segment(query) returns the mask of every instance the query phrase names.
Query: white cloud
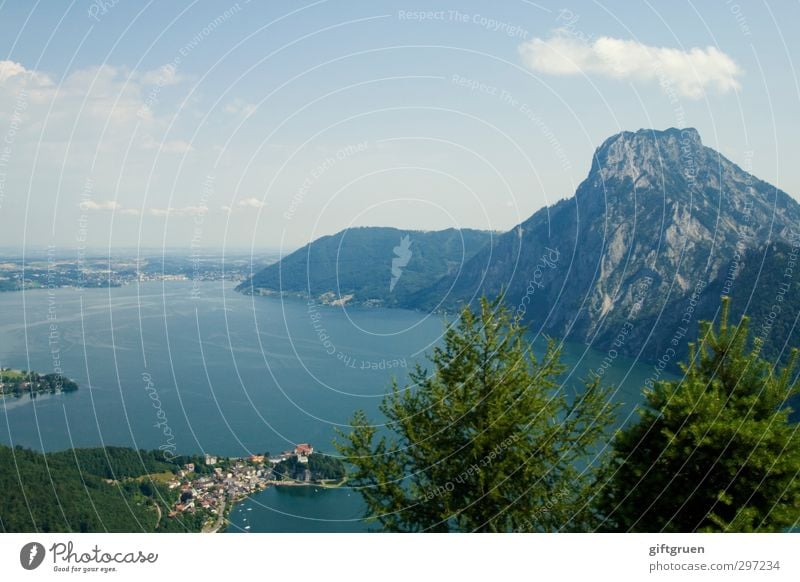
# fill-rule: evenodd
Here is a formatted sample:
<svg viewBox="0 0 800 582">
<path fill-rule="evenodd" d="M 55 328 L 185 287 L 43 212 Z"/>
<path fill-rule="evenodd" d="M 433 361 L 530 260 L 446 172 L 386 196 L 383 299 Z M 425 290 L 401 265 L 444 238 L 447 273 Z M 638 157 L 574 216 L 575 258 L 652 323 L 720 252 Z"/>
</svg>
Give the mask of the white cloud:
<svg viewBox="0 0 800 582">
<path fill-rule="evenodd" d="M 0 98 L 18 98 L 24 94 L 24 99 L 32 104 L 40 104 L 48 101 L 53 93 L 55 86 L 50 77 L 44 73 L 29 69 L 20 63 L 9 60 L 0 60 Z"/>
<path fill-rule="evenodd" d="M 157 207 L 145 208 L 144 213 L 154 217 L 164 217 L 168 216 L 183 217 L 190 217 L 204 215 L 209 211 L 208 206 L 198 205 L 190 205 L 182 207 L 171 207 L 163 208 Z M 113 201 L 103 201 L 85 200 L 80 203 L 81 210 L 86 211 L 115 211 L 121 215 L 132 216 L 140 216 L 142 213 L 139 209 L 131 208 L 126 208 L 117 202 Z"/>
<path fill-rule="evenodd" d="M 162 153 L 171 154 L 183 154 L 194 150 L 189 142 L 182 140 L 173 140 L 160 142 L 155 140 L 149 135 L 145 135 L 142 141 L 143 147 L 147 150 L 156 150 Z"/>
<path fill-rule="evenodd" d="M 166 64 L 154 70 L 142 72 L 139 76 L 141 82 L 146 85 L 153 85 L 159 87 L 174 85 L 179 83 L 184 80 L 184 77 L 178 74 L 175 66 L 171 64 Z"/>
<path fill-rule="evenodd" d="M 240 115 L 246 118 L 253 114 L 257 108 L 255 104 L 248 103 L 238 97 L 232 101 L 226 104 L 223 108 L 223 112 L 233 115 Z"/>
<path fill-rule="evenodd" d="M 712 88 L 721 93 L 738 89 L 740 85 L 738 79 L 742 74 L 742 70 L 732 58 L 715 47 L 681 49 L 649 46 L 633 40 L 626 40 L 609 37 L 601 37 L 591 42 L 587 42 L 564 29 L 556 29 L 549 39 L 535 38 L 519 46 L 519 52 L 525 65 L 532 70 L 553 75 L 564 75 L 593 74 L 616 79 L 659 83 L 666 92 L 672 89 L 676 94 L 695 99 L 702 97 L 707 89 Z"/>
<path fill-rule="evenodd" d="M 240 200 L 234 205 L 224 205 L 220 207 L 220 211 L 230 214 L 240 209 L 259 209 L 265 207 L 266 203 L 254 197 L 248 197 Z"/>
<path fill-rule="evenodd" d="M 127 151 L 129 138 L 135 131 L 146 136 L 140 145 L 145 152 L 184 153 L 192 149 L 186 141 L 159 139 L 167 128 L 174 124 L 174 117 L 166 113 L 157 116 L 152 110 L 165 98 L 162 90 L 165 86 L 180 83 L 183 79 L 172 66 L 166 66 L 150 71 L 132 71 L 128 68 L 108 65 L 93 66 L 72 71 L 57 84 L 44 72 L 25 68 L 23 64 L 8 60 L 0 60 L 0 113 L 22 95 L 25 99 L 26 113 L 30 120 L 16 135 L 19 141 L 29 138 L 37 144 L 41 140 L 42 128 L 46 128 L 46 143 L 74 144 L 82 142 L 87 148 L 122 151 Z"/>
<path fill-rule="evenodd" d="M 2 60 L 0 63 L 0 82 L 4 82 L 12 77 L 26 73 L 28 71 L 21 64 L 8 60 Z"/>
<path fill-rule="evenodd" d="M 180 154 L 189 152 L 193 151 L 193 147 L 189 142 L 181 140 L 173 140 L 171 141 L 163 142 L 160 147 L 160 151 L 164 153 L 173 153 Z"/>
<path fill-rule="evenodd" d="M 238 201 L 237 205 L 240 207 L 253 208 L 261 208 L 265 206 L 264 202 L 254 197 L 250 197 Z"/>
<path fill-rule="evenodd" d="M 188 206 L 184 207 L 152 208 L 147 210 L 148 214 L 158 217 L 173 216 L 183 217 L 186 216 L 197 216 L 206 214 L 208 211 L 208 206 Z"/>
<path fill-rule="evenodd" d="M 151 216 L 157 217 L 176 216 L 180 217 L 204 215 L 208 212 L 208 206 L 201 206 L 192 205 L 181 207 L 169 207 L 165 208 L 153 207 L 145 209 L 145 213 Z M 115 211 L 122 215 L 138 216 L 141 215 L 140 210 L 133 208 L 125 208 L 116 201 L 103 201 L 85 200 L 80 203 L 81 210 L 86 211 Z"/>
<path fill-rule="evenodd" d="M 114 201 L 104 201 L 84 200 L 80 202 L 80 206 L 81 210 L 101 211 L 116 210 L 121 208 L 120 204 Z"/>
</svg>

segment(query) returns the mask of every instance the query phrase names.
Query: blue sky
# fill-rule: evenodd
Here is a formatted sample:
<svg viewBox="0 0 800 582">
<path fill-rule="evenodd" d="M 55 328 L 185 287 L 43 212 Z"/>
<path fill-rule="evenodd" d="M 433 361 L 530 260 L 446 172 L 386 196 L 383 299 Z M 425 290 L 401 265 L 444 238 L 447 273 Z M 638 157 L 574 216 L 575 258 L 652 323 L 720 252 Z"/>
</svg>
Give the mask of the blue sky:
<svg viewBox="0 0 800 582">
<path fill-rule="evenodd" d="M 800 89 L 793 59 L 800 51 L 793 27 L 800 19 L 800 3 L 718 2 L 433 2 L 135 2 L 127 0 L 66 3 L 1 2 L 0 15 L 0 246 L 123 247 L 291 248 L 350 226 L 383 225 L 421 229 L 460 227 L 507 230 L 546 204 L 571 195 L 588 170 L 593 150 L 612 133 L 646 127 L 694 126 L 705 142 L 760 177 L 796 196 L 800 190 L 798 111 Z"/>
</svg>

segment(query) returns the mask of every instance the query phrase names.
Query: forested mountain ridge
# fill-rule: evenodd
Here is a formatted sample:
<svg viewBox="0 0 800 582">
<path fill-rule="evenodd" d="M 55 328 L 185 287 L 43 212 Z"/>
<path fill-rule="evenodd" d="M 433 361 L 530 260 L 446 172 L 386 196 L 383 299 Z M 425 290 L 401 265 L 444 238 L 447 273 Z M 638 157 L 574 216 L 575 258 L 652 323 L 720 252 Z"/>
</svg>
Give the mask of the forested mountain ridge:
<svg viewBox="0 0 800 582">
<path fill-rule="evenodd" d="M 435 281 L 454 283 L 461 275 L 461 267 L 491 239 L 493 233 L 467 229 L 451 229 L 440 231 L 418 231 L 379 227 L 359 227 L 341 231 L 333 235 L 322 237 L 285 257 L 278 263 L 268 266 L 237 287 L 240 291 L 257 294 L 285 293 L 321 298 L 326 302 L 341 301 L 355 303 L 392 306 L 407 302 L 411 295 Z"/>
</svg>

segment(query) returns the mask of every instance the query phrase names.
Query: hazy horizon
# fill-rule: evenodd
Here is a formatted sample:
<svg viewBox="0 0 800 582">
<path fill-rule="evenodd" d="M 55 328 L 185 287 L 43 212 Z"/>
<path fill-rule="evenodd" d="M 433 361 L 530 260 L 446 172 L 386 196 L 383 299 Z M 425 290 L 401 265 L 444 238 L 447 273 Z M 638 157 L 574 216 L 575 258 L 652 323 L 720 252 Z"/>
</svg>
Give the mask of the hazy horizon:
<svg viewBox="0 0 800 582">
<path fill-rule="evenodd" d="M 199 2 L 140 7 L 129 3 L 92 4 L 46 12 L 22 3 L 3 5 L 0 38 L 0 246 L 175 247 L 290 249 L 352 226 L 377 225 L 424 231 L 458 227 L 507 232 L 539 209 L 571 195 L 588 173 L 593 151 L 611 134 L 643 128 L 696 127 L 707 144 L 750 172 L 796 197 L 800 187 L 800 169 L 792 162 L 800 138 L 784 120 L 795 117 L 800 85 L 790 59 L 800 39 L 784 38 L 770 9 L 686 4 L 682 9 L 614 2 L 604 5 L 580 1 L 558 9 L 526 3 L 492 5 L 448 1 L 432 9 L 394 1 L 382 4 L 317 2 L 294 6 Z M 787 22 L 800 6 L 783 6 L 780 17 Z"/>
</svg>

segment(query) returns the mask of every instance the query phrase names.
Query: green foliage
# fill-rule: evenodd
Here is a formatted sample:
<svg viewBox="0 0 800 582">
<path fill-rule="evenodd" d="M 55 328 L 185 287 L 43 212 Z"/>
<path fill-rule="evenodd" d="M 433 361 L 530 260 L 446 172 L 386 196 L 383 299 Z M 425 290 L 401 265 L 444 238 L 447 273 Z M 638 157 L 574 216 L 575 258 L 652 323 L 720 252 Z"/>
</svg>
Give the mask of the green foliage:
<svg viewBox="0 0 800 582">
<path fill-rule="evenodd" d="M 344 464 L 339 458 L 319 453 L 314 453 L 308 457 L 308 467 L 311 472 L 313 480 L 340 480 L 344 478 L 346 474 L 346 469 Z"/>
<path fill-rule="evenodd" d="M 1 504 L 0 519 L 3 531 L 12 532 L 99 531 L 152 531 L 155 525 L 156 516 L 152 509 L 143 505 L 142 499 L 120 487 L 105 483 L 100 476 L 81 471 L 77 459 L 69 460 L 69 452 L 46 456 L 39 453 L 19 448 L 12 449 L 0 445 L 0 465 L 4 468 L 0 475 Z"/>
<path fill-rule="evenodd" d="M 44 375 L 33 371 L 22 371 L 3 368 L 0 372 L 0 394 L 8 394 L 19 396 L 26 394 L 34 395 L 40 392 L 48 392 L 53 393 L 61 391 L 66 392 L 71 392 L 78 389 L 77 383 L 59 374 L 53 373 Z"/>
<path fill-rule="evenodd" d="M 203 515 L 182 515 L 180 519 L 169 519 L 167 515 L 178 494 L 150 479 L 148 473 L 174 470 L 176 466 L 165 462 L 160 451 L 144 451 L 115 447 L 95 449 L 78 449 L 45 454 L 17 447 L 0 446 L 0 532 L 107 532 L 199 531 L 202 526 Z M 155 504 L 160 505 L 162 518 L 158 520 Z"/>
<path fill-rule="evenodd" d="M 731 312 L 734 317 L 748 316 L 753 325 L 753 331 L 764 339 L 761 355 L 772 362 L 781 360 L 784 364 L 788 361 L 789 351 L 786 346 L 800 346 L 800 328 L 797 324 L 797 319 L 800 315 L 800 276 L 788 277 L 797 271 L 797 248 L 780 242 L 774 242 L 762 248 L 752 249 L 745 253 L 742 261 L 743 265 L 735 281 L 732 293 Z M 777 317 L 769 315 L 775 310 L 776 304 L 780 310 Z"/>
<path fill-rule="evenodd" d="M 387 305 L 394 305 L 443 277 L 449 277 L 458 273 L 459 267 L 490 241 L 490 233 L 466 229 L 449 229 L 437 232 L 405 231 L 392 228 L 370 227 L 347 229 L 331 236 L 322 237 L 257 273 L 252 279 L 239 286 L 238 290 L 264 289 L 305 294 L 315 296 L 332 291 L 339 295 L 354 294 L 354 301 L 378 300 Z M 410 256 L 394 289 L 390 290 L 392 262 L 396 255 L 394 250 L 406 234 L 410 240 Z"/>
<path fill-rule="evenodd" d="M 410 375 L 411 386 L 402 390 L 396 385 L 380 406 L 392 435 L 380 434 L 361 411 L 354 416 L 350 433 L 341 432 L 337 447 L 353 467 L 349 482 L 360 489 L 371 517 L 389 531 L 549 531 L 583 528 L 588 517 L 583 506 L 595 471 L 593 467 L 578 468 L 613 421 L 614 409 L 608 402 L 609 393 L 596 382 L 587 383 L 579 395 L 567 395 L 558 380 L 565 367 L 560 363 L 560 349 L 551 341 L 541 359 L 537 358 L 507 308 L 499 300 L 492 302 L 483 299 L 478 313 L 464 308 L 457 326 L 447 328 L 442 346 L 435 348 L 430 359 L 435 369 L 431 375 L 419 365 Z"/>
<path fill-rule="evenodd" d="M 166 460 L 162 452 L 158 451 L 135 450 L 130 448 L 109 446 L 104 448 L 74 449 L 47 454 L 49 460 L 55 460 L 65 464 L 76 463 L 82 471 L 107 479 L 122 479 L 139 477 L 146 474 L 175 470 L 176 465 Z"/>
<path fill-rule="evenodd" d="M 798 352 L 794 350 L 787 366 L 778 372 L 760 355 L 761 338 L 750 342 L 747 317 L 737 325 L 728 324 L 729 300 L 725 297 L 718 329 L 708 322 L 701 323 L 699 347 L 690 343 L 689 362 L 682 366 L 683 380 L 656 383 L 652 391 L 645 392 L 646 402 L 638 422 L 620 431 L 613 444 L 613 459 L 596 501 L 605 521 L 603 529 L 652 532 L 735 531 L 785 531 L 800 520 L 800 436 L 790 420 L 787 400 L 799 390 L 793 374 Z"/>
<path fill-rule="evenodd" d="M 276 464 L 272 469 L 277 479 L 299 480 L 300 481 L 304 480 L 306 468 L 311 472 L 311 480 L 315 481 L 330 480 L 340 480 L 344 478 L 346 474 L 346 469 L 344 464 L 340 459 L 319 453 L 309 454 L 307 463 L 301 463 L 293 456 Z"/>
<path fill-rule="evenodd" d="M 194 455 L 181 455 L 169 458 L 164 457 L 165 461 L 179 467 L 189 463 L 194 464 L 194 473 L 200 475 L 207 475 L 214 472 L 215 467 L 227 467 L 228 461 L 224 458 L 220 458 L 215 466 L 209 466 L 205 464 L 205 455 L 192 454 Z"/>
</svg>

